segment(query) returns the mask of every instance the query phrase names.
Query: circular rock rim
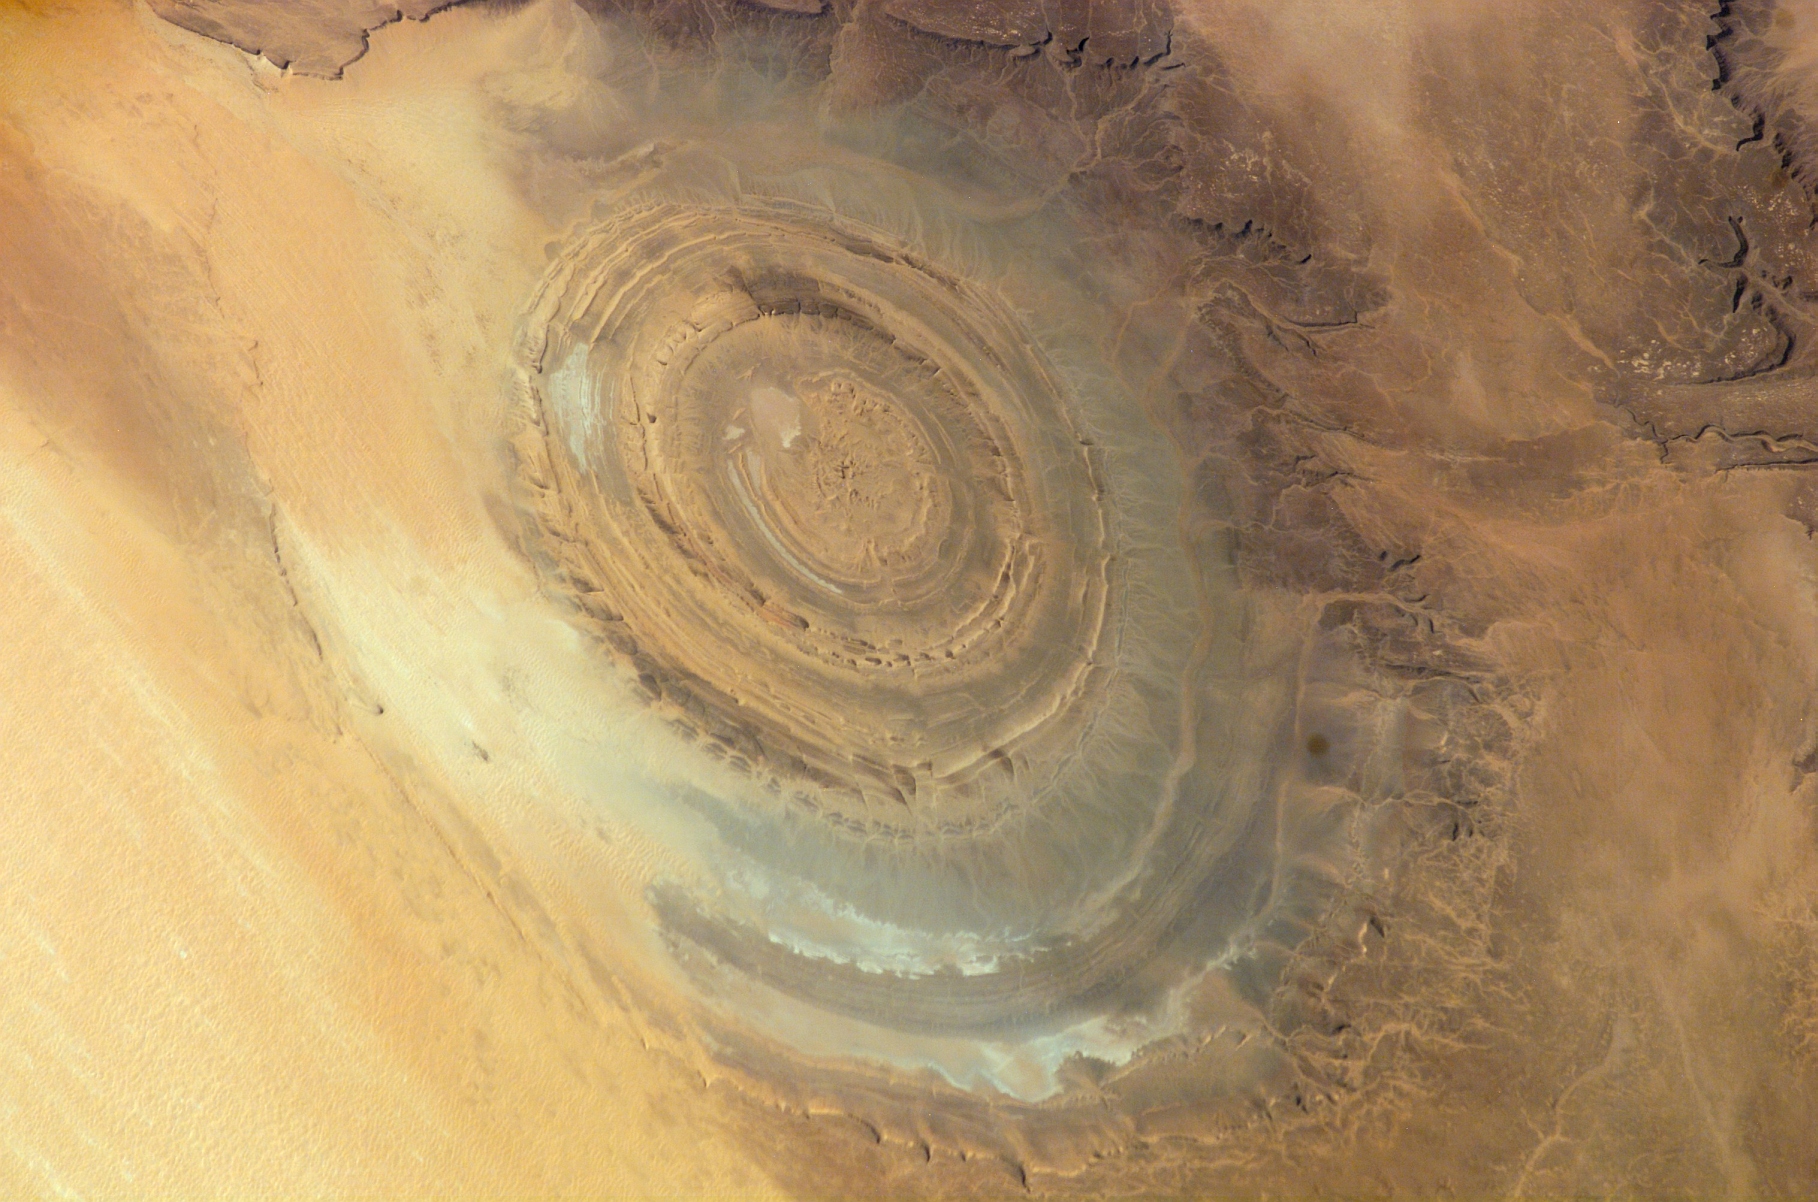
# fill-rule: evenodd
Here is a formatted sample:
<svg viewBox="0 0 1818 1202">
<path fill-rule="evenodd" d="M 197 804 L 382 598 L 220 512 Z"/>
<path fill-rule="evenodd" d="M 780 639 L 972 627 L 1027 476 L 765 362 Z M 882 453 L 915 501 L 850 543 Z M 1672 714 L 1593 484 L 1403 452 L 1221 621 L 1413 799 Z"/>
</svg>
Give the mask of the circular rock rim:
<svg viewBox="0 0 1818 1202">
<path fill-rule="evenodd" d="M 859 836 L 948 837 L 990 827 L 1035 803 L 1095 715 L 1113 659 L 1120 573 L 1097 445 L 1082 432 L 1076 405 L 1006 304 L 887 235 L 805 205 L 649 204 L 586 227 L 559 249 L 529 309 L 517 367 L 524 428 L 513 444 L 544 569 L 682 739 L 834 826 Z M 840 582 L 789 580 L 786 549 L 752 538 L 753 507 L 728 504 L 740 483 L 716 437 L 753 438 L 735 418 L 750 417 L 757 387 L 788 389 L 791 378 L 870 391 L 929 450 L 949 529 L 927 532 L 900 589 L 876 589 L 842 611 Z M 749 366 L 756 385 L 713 361 L 741 339 L 778 351 Z"/>
</svg>

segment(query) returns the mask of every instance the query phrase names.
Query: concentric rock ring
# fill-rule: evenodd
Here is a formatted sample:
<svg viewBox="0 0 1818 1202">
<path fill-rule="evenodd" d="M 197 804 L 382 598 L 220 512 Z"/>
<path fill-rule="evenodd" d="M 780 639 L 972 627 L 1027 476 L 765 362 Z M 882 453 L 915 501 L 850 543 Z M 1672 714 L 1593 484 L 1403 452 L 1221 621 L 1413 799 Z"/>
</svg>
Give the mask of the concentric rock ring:
<svg viewBox="0 0 1818 1202">
<path fill-rule="evenodd" d="M 1110 517 L 1092 442 L 1081 434 L 1069 399 L 1007 307 L 878 233 L 793 207 L 664 204 L 621 215 L 577 238 L 557 259 L 534 311 L 524 365 L 528 396 L 547 449 L 548 495 L 536 506 L 559 570 L 653 701 L 710 753 L 761 776 L 769 786 L 856 830 L 955 829 L 998 815 L 1077 742 L 1105 673 L 1115 594 Z"/>
</svg>

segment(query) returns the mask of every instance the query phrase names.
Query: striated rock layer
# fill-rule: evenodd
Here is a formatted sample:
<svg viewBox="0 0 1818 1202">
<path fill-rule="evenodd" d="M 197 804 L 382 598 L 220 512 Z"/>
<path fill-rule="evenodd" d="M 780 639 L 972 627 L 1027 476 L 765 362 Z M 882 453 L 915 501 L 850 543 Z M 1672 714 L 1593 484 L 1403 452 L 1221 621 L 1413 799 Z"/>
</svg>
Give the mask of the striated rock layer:
<svg viewBox="0 0 1818 1202">
<path fill-rule="evenodd" d="M 754 1195 L 1810 1194 L 1818 1084 L 1817 486 L 1810 13 L 1794 4 L 1307 4 L 1242 0 L 566 0 L 458 5 L 160 0 L 0 15 L 0 679 L 8 742 L 0 835 L 0 1178 L 12 1192 Z"/>
</svg>

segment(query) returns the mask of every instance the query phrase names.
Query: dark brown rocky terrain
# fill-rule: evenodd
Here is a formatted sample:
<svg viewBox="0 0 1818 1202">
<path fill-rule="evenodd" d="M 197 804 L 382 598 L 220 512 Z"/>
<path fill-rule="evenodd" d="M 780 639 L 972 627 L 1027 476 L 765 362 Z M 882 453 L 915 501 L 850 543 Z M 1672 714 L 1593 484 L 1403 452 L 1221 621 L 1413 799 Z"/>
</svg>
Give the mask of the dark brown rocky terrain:
<svg viewBox="0 0 1818 1202">
<path fill-rule="evenodd" d="M 15 1192 L 1237 1196 L 1808 1196 L 1818 1189 L 1818 551 L 1818 8 L 1787 3 L 1152 0 L 550 0 L 487 4 L 152 0 L 0 14 L 0 612 L 7 616 L 0 948 L 2 1180 Z"/>
</svg>

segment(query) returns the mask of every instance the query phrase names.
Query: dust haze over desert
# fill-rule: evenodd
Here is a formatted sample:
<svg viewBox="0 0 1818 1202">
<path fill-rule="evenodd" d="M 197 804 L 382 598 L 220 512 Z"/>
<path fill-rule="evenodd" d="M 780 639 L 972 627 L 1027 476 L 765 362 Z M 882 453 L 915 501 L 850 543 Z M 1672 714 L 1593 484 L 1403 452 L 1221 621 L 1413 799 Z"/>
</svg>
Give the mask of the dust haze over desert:
<svg viewBox="0 0 1818 1202">
<path fill-rule="evenodd" d="M 1809 1196 L 1818 1190 L 1818 233 L 1818 6 L 1796 3 L 1144 0 L 97 1 L 0 9 L 0 997 L 0 1189 L 22 1196 L 468 1195 L 705 1196 Z"/>
</svg>

